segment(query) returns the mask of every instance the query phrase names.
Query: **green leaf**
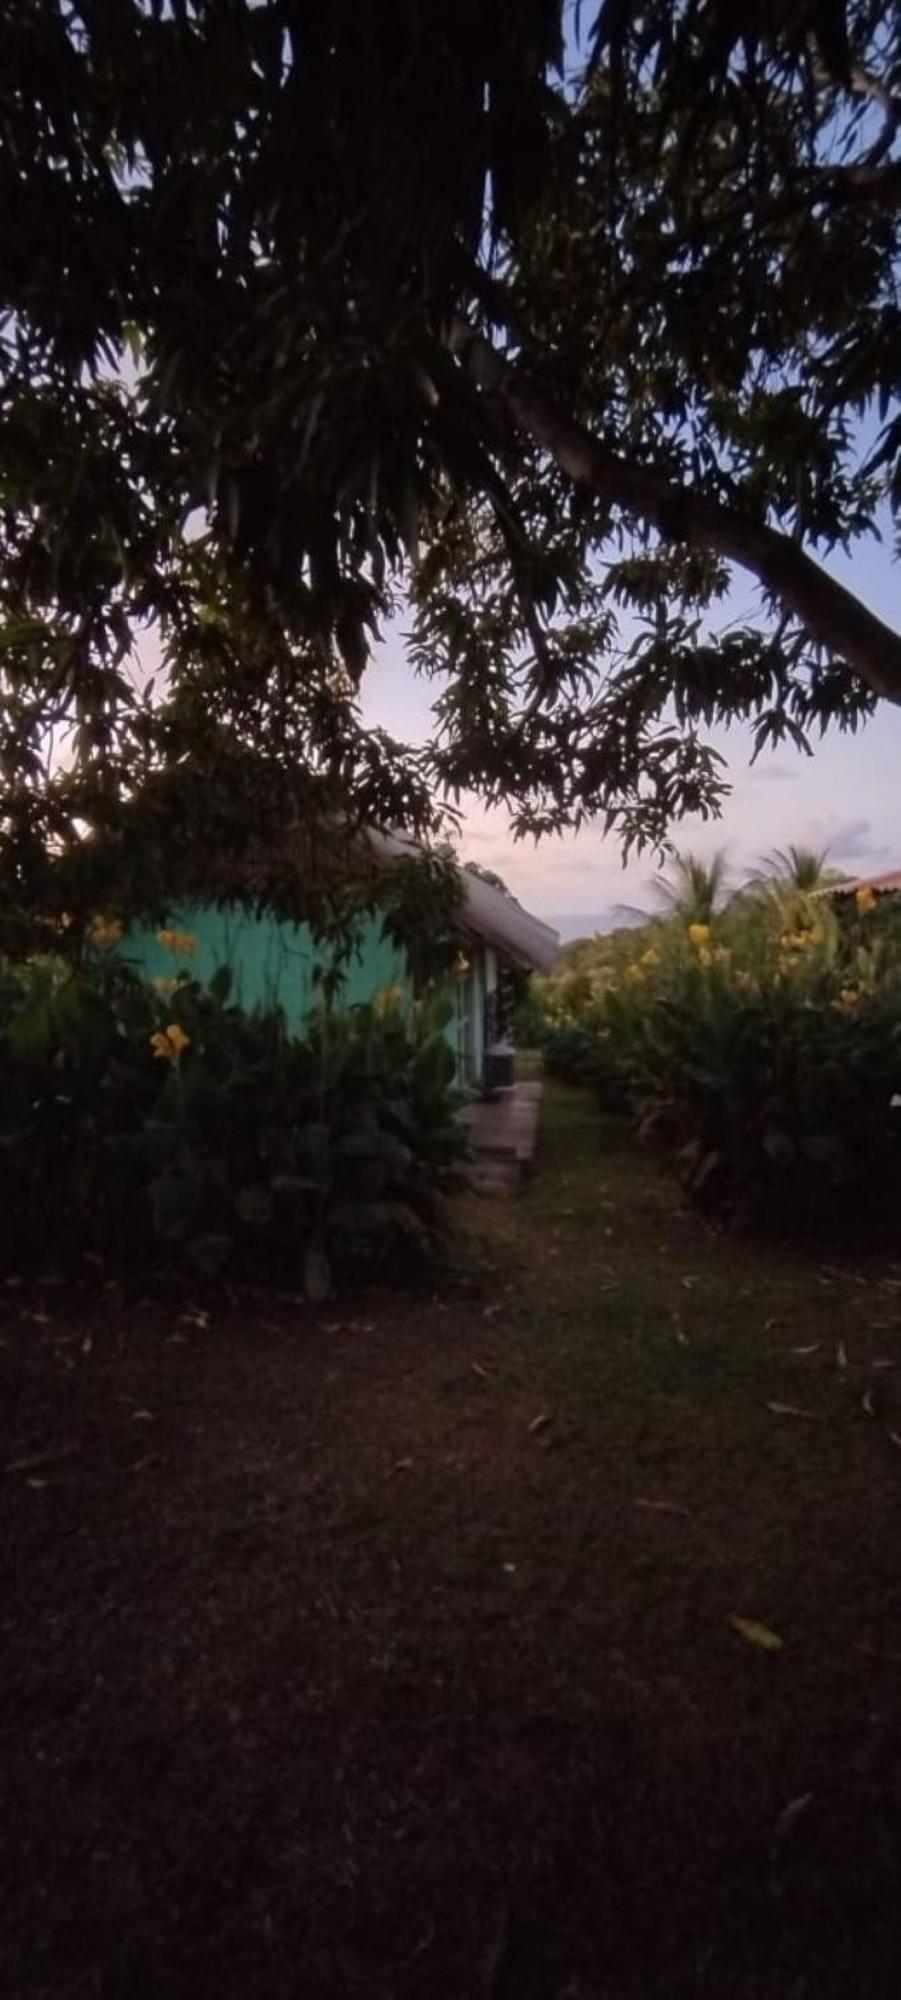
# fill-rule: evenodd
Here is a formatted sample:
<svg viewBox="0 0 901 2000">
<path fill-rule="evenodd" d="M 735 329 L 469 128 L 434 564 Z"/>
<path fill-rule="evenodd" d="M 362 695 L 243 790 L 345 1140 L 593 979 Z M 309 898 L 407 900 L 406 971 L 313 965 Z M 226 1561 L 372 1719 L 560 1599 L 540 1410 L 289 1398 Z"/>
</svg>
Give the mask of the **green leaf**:
<svg viewBox="0 0 901 2000">
<path fill-rule="evenodd" d="M 224 1004 L 232 990 L 233 980 L 232 968 L 227 965 L 220 965 L 213 974 L 208 983 L 209 993 L 218 1004 Z"/>
<path fill-rule="evenodd" d="M 383 1130 L 347 1134 L 335 1144 L 335 1153 L 341 1157 L 382 1163 L 394 1167 L 403 1172 L 411 1164 L 412 1156 L 410 1148 L 394 1134 Z"/>
<path fill-rule="evenodd" d="M 332 1287 L 332 1276 L 329 1261 L 321 1237 L 317 1235 L 311 1239 L 305 1254 L 303 1273 L 303 1286 L 305 1295 L 312 1304 L 320 1304 L 331 1295 Z"/>
<path fill-rule="evenodd" d="M 194 1269 L 211 1278 L 219 1276 L 228 1259 L 231 1247 L 230 1239 L 224 1235 L 208 1233 L 195 1237 L 187 1244 L 185 1253 L 187 1261 Z"/>
<path fill-rule="evenodd" d="M 326 1190 L 331 1183 L 333 1166 L 330 1129 L 323 1123 L 311 1121 L 300 1128 L 296 1134 L 295 1149 L 297 1163 L 321 1189 Z"/>
<path fill-rule="evenodd" d="M 273 1204 L 270 1189 L 261 1184 L 249 1184 L 238 1192 L 235 1204 L 236 1212 L 242 1221 L 252 1226 L 262 1228 L 271 1221 Z"/>
<path fill-rule="evenodd" d="M 344 1233 L 372 1238 L 381 1237 L 388 1238 L 398 1234 L 422 1239 L 428 1233 L 422 1220 L 407 1202 L 385 1200 L 381 1201 L 348 1201 L 336 1204 L 329 1212 L 329 1227 Z"/>
</svg>

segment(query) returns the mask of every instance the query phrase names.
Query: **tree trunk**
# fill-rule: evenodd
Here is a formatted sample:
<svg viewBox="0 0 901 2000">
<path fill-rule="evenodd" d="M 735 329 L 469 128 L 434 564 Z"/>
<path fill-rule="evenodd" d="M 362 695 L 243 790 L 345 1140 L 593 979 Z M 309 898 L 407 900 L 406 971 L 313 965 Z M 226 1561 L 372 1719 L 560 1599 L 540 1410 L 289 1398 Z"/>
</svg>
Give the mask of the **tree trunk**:
<svg viewBox="0 0 901 2000">
<path fill-rule="evenodd" d="M 460 320 L 451 331 L 451 346 L 483 389 L 501 397 L 518 426 L 543 446 L 566 475 L 654 528 L 663 539 L 710 548 L 755 576 L 767 591 L 802 622 L 812 639 L 834 658 L 844 661 L 878 695 L 901 704 L 901 637 L 784 533 L 678 483 L 654 469 L 618 456 L 562 410 L 474 329 Z"/>
</svg>

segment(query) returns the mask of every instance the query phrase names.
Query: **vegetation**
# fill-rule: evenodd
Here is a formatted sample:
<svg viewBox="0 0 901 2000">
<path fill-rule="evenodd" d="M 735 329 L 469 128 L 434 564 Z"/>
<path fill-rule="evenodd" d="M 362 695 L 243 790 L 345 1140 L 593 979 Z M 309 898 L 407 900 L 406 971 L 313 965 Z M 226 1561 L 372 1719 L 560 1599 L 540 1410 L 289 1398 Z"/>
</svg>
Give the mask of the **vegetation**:
<svg viewBox="0 0 901 2000">
<path fill-rule="evenodd" d="M 598 812 L 628 840 L 656 840 L 682 810 L 715 811 L 723 787 L 708 725 L 744 717 L 761 743 L 867 717 L 878 697 L 901 695 L 901 639 L 820 564 L 881 526 L 900 497 L 897 392 L 901 22 L 889 0 L 790 0 L 777 10 L 729 0 L 612 0 L 574 16 L 565 49 L 563 0 L 504 0 L 440 10 L 422 0 L 337 0 L 325 10 L 290 0 L 124 0 L 112 9 L 70 0 L 11 0 L 3 15 L 0 295 L 1 888 L 14 911 L 50 901 L 56 864 L 89 826 L 116 830 L 125 804 L 153 781 L 158 848 L 172 856 L 214 815 L 233 850 L 286 824 L 435 826 L 444 796 L 468 785 L 510 804 L 520 829 L 563 825 Z M 442 679 L 433 744 L 416 757 L 361 722 L 357 698 L 374 630 L 403 592 L 416 604 L 412 658 Z M 717 610 L 736 565 L 762 586 L 763 603 L 741 626 Z"/>
<path fill-rule="evenodd" d="M 230 974 L 224 968 L 203 988 L 183 969 L 156 991 L 114 956 L 118 923 L 95 924 L 93 949 L 81 968 L 54 959 L 4 971 L 0 989 L 0 1259 L 7 1269 L 53 1260 L 77 1271 L 85 1257 L 113 1266 L 183 1264 L 203 1272 L 256 1271 L 301 1281 L 312 1299 L 330 1290 L 332 1266 L 389 1259 L 401 1248 L 428 1247 L 442 1227 L 439 1195 L 464 1151 L 443 1016 L 434 1002 L 406 1009 L 393 989 L 345 1015 L 323 1007 L 304 1040 L 289 1038 L 279 1013 L 248 1015 L 229 1003 Z M 160 934 L 182 967 L 192 940 L 171 931 Z"/>
<path fill-rule="evenodd" d="M 739 1218 L 788 1226 L 897 1213 L 901 1186 L 901 911 L 865 889 L 834 904 L 797 888 L 795 875 L 782 873 L 763 895 L 741 896 L 707 923 L 676 916 L 580 948 L 580 956 L 538 990 L 545 1009 L 544 1060 L 551 1075 L 593 1083 L 608 1106 L 629 1106 L 644 1137 L 665 1146 L 696 1199 Z"/>
</svg>

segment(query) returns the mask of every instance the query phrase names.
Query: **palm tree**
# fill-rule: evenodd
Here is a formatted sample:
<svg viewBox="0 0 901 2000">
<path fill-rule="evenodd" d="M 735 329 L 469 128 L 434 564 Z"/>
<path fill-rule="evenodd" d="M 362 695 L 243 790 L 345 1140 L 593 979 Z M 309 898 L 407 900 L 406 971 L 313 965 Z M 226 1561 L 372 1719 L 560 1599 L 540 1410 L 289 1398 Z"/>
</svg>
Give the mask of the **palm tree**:
<svg viewBox="0 0 901 2000">
<path fill-rule="evenodd" d="M 749 877 L 748 886 L 782 898 L 807 897 L 836 886 L 846 879 L 842 872 L 828 863 L 828 848 L 821 850 L 792 843 L 784 849 L 775 849 Z"/>
<path fill-rule="evenodd" d="M 678 852 L 674 856 L 668 873 L 661 872 L 654 878 L 653 891 L 664 915 L 688 923 L 708 924 L 729 899 L 728 866 L 724 851 L 719 849 L 707 863 L 695 854 Z"/>
</svg>

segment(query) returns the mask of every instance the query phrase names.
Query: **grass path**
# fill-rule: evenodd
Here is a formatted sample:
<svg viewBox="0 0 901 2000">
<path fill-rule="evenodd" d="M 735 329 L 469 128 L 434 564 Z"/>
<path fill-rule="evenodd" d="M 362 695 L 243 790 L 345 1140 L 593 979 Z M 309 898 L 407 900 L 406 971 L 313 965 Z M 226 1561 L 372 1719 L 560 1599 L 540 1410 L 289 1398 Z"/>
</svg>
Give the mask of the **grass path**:
<svg viewBox="0 0 901 2000">
<path fill-rule="evenodd" d="M 539 1173 L 520 1202 L 465 1205 L 480 1264 L 433 1296 L 371 1297 L 316 1314 L 271 1296 L 130 1301 L 117 1291 L 9 1295 L 0 1348 L 10 1468 L 3 1487 L 0 1742 L 9 1808 L 0 1823 L 0 1871 L 6 1887 L 0 1983 L 9 2000 L 258 2000 L 465 2000 L 478 1994 L 487 1953 L 508 1922 L 537 1922 L 552 1984 L 510 1986 L 506 2000 L 734 2000 L 893 2000 L 900 1988 L 901 1747 L 899 1743 L 901 1415 L 901 1330 L 901 1267 L 730 1241 L 683 1211 L 670 1182 L 578 1093 L 547 1092 Z M 730 1621 L 759 1623 L 783 1643 L 767 1651 Z"/>
</svg>

